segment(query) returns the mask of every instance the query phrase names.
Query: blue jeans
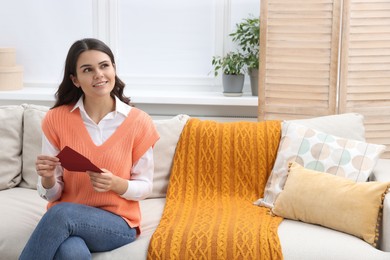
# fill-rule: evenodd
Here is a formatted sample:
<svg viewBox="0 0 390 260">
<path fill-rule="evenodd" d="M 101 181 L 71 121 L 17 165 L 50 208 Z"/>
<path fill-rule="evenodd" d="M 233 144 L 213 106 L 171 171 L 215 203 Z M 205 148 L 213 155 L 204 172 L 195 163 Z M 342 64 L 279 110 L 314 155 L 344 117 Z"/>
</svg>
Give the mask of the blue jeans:
<svg viewBox="0 0 390 260">
<path fill-rule="evenodd" d="M 32 234 L 19 259 L 21 260 L 46 259 L 91 259 L 91 252 L 96 252 L 109 251 L 132 242 L 136 239 L 136 229 L 129 227 L 126 221 L 119 216 L 104 210 L 89 206 L 71 203 L 59 203 L 49 209 L 40 221 Z"/>
</svg>

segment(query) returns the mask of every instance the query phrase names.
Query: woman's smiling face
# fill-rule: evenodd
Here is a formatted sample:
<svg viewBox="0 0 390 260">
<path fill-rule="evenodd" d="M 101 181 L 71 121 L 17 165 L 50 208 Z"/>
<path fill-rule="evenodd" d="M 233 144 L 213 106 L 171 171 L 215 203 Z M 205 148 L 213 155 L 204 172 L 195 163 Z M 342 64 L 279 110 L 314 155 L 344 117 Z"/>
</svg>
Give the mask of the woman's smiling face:
<svg viewBox="0 0 390 260">
<path fill-rule="evenodd" d="M 110 94 L 115 85 L 115 75 L 116 77 L 115 65 L 111 61 L 110 57 L 106 53 L 99 51 L 93 50 L 89 50 L 80 54 L 76 66 L 76 75 L 71 77 L 72 80 L 76 87 L 81 87 L 86 97 L 102 97 Z"/>
</svg>

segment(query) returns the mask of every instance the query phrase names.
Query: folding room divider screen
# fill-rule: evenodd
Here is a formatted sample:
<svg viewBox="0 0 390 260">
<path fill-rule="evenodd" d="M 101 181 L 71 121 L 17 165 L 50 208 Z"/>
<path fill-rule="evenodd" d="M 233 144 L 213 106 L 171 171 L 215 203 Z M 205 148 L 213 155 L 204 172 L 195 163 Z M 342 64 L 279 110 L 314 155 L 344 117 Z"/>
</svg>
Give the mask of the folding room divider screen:
<svg viewBox="0 0 390 260">
<path fill-rule="evenodd" d="M 390 158 L 390 0 L 298 0 L 294 1 L 282 0 L 261 0 L 259 91 L 259 120 L 272 119 L 292 119 L 351 112 L 357 112 L 365 115 L 366 141 L 388 145 L 383 158 Z"/>
</svg>

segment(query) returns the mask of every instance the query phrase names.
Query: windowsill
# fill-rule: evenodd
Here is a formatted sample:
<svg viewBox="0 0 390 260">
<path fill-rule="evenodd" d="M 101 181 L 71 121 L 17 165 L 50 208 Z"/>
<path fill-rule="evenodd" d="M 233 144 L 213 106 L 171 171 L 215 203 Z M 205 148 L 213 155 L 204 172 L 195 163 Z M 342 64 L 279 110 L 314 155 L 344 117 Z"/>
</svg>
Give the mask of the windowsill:
<svg viewBox="0 0 390 260">
<path fill-rule="evenodd" d="M 184 91 L 180 92 L 176 91 L 164 91 L 131 89 L 125 92 L 125 94 L 131 97 L 131 101 L 135 104 L 141 104 L 190 105 L 226 106 L 254 107 L 258 106 L 258 96 L 252 96 L 251 93 L 245 93 L 241 96 L 237 97 L 232 97 L 224 96 L 222 92 L 211 92 L 206 91 L 202 92 L 188 91 Z M 54 94 L 57 89 L 48 88 L 26 87 L 20 90 L 6 91 L 0 91 L 0 101 L 11 101 L 15 100 L 20 101 L 32 102 L 36 101 L 41 102 L 54 102 Z"/>
</svg>

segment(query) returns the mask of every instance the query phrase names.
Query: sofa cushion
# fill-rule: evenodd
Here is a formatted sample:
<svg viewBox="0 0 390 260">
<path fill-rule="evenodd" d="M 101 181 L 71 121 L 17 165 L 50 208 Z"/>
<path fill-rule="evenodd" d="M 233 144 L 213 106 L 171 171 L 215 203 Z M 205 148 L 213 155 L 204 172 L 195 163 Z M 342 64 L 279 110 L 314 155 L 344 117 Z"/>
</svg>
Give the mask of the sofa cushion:
<svg viewBox="0 0 390 260">
<path fill-rule="evenodd" d="M 289 161 L 295 161 L 307 168 L 330 173 L 336 175 L 348 178 L 355 181 L 367 181 L 378 159 L 385 149 L 384 145 L 371 144 L 360 141 L 342 138 L 329 134 L 292 122 L 283 122 L 282 135 L 278 150 L 277 158 L 275 162 L 264 193 L 264 198 L 256 202 L 265 206 L 272 207 L 275 200 L 278 195 L 282 190 L 287 177 L 287 166 Z"/>
<path fill-rule="evenodd" d="M 50 108 L 45 106 L 31 105 L 23 104 L 24 109 L 23 123 L 23 152 L 22 156 L 23 160 L 22 167 L 22 180 L 19 186 L 21 187 L 28 188 L 36 189 L 37 182 L 38 176 L 36 172 L 35 162 L 37 157 L 37 155 L 41 154 L 42 139 L 41 122 L 44 116 L 49 109 Z"/>
<path fill-rule="evenodd" d="M 18 259 L 20 254 L 36 226 L 46 210 L 47 201 L 40 198 L 36 190 L 16 187 L 11 189 L 0 192 L 0 212 L 3 212 L 0 216 L 0 259 Z M 148 199 L 140 201 L 140 205 L 142 217 L 141 222 L 141 228 L 142 232 L 140 236 L 133 242 L 109 252 L 97 253 L 93 253 L 93 259 L 100 260 L 105 259 L 109 260 L 114 259 L 127 259 L 130 252 L 133 259 L 146 259 L 150 239 L 158 225 L 165 205 L 165 198 L 157 198 L 155 199 Z"/>
<path fill-rule="evenodd" d="M 365 134 L 364 119 L 363 115 L 356 113 L 345 113 L 343 114 L 332 115 L 326 116 L 316 117 L 307 119 L 291 120 L 285 122 L 297 123 L 301 125 L 321 131 L 326 133 L 345 138 L 350 139 L 361 141 L 365 141 Z"/>
<path fill-rule="evenodd" d="M 39 196 L 36 190 L 17 187 L 16 188 L 0 191 L 0 228 L 1 232 L 0 239 L 0 245 L 1 259 L 17 259 L 42 216 L 46 210 L 46 206 L 47 202 L 41 198 Z"/>
<path fill-rule="evenodd" d="M 22 130 L 23 110 L 23 106 L 0 106 L 0 159 L 0 190 L 11 188 L 16 186 L 21 182 L 22 160 Z"/>
<path fill-rule="evenodd" d="M 317 225 L 310 224 L 299 221 L 284 219 L 278 228 L 278 234 L 281 242 L 284 259 L 307 260 L 307 259 L 324 260 L 386 260 L 390 259 L 390 253 L 378 250 L 363 240 L 354 236 Z"/>
<path fill-rule="evenodd" d="M 165 203 L 165 198 L 156 198 L 152 199 L 140 200 L 140 207 L 142 216 L 141 221 L 141 235 L 133 242 L 108 252 L 96 253 L 92 254 L 94 260 L 101 260 L 124 259 L 129 259 L 131 254 L 131 259 L 147 259 L 147 253 L 149 245 L 149 242 L 160 221 L 164 209 Z"/>
<path fill-rule="evenodd" d="M 154 120 L 156 128 L 160 135 L 160 138 L 157 142 L 154 147 L 154 165 L 153 190 L 152 194 L 149 198 L 154 198 L 165 197 L 169 180 L 170 173 L 172 165 L 174 155 L 176 148 L 177 143 L 180 136 L 183 128 L 189 118 L 189 115 L 178 115 L 170 119 Z"/>
<path fill-rule="evenodd" d="M 345 178 L 307 169 L 295 162 L 289 164 L 288 177 L 284 189 L 279 195 L 276 200 L 272 212 L 276 215 L 286 218 L 324 226 L 356 236 L 375 246 L 379 236 L 377 226 L 380 222 L 380 213 L 385 195 L 390 187 L 390 182 L 362 182 L 358 183 Z"/>
</svg>

